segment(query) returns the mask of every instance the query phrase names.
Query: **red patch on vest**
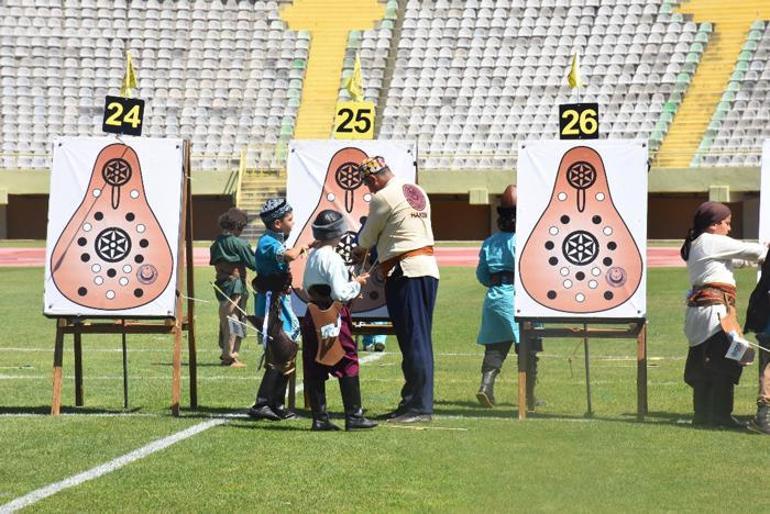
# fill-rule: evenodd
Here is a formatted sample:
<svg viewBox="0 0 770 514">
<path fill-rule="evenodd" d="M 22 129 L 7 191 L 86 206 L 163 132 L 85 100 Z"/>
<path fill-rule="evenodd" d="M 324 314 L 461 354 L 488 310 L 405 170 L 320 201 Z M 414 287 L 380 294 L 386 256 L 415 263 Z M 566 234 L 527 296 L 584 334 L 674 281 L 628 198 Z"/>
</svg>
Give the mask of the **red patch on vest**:
<svg viewBox="0 0 770 514">
<path fill-rule="evenodd" d="M 426 208 L 427 202 L 424 193 L 417 187 L 413 185 L 409 184 L 404 184 L 402 188 L 403 193 L 407 201 L 412 208 L 418 211 L 422 211 Z"/>
</svg>

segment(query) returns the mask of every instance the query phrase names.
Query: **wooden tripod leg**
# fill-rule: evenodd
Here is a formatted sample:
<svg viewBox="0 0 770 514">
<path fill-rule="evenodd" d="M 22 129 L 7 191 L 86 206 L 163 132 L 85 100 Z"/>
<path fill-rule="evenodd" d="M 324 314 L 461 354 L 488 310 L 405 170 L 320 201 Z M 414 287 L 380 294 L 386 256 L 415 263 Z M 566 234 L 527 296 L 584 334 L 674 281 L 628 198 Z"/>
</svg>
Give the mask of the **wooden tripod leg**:
<svg viewBox="0 0 770 514">
<path fill-rule="evenodd" d="M 76 324 L 73 338 L 74 342 L 73 346 L 74 352 L 75 393 L 75 404 L 78 408 L 84 406 L 83 391 L 82 353 L 81 336 L 80 324 Z"/>
<path fill-rule="evenodd" d="M 647 380 L 647 325 L 645 320 L 637 336 L 637 416 L 638 420 L 643 421 L 648 411 Z"/>
<path fill-rule="evenodd" d="M 194 287 L 193 222 L 193 209 L 191 187 L 189 183 L 186 188 L 186 201 L 185 248 L 187 291 L 188 300 L 187 306 L 188 363 L 190 386 L 189 392 L 191 409 L 197 409 L 198 402 L 197 387 L 197 356 L 195 322 L 195 303 L 193 299 L 195 295 Z M 190 172 L 189 145 L 186 149 L 185 160 L 186 169 L 185 174 L 186 181 L 189 181 Z"/>
<path fill-rule="evenodd" d="M 60 415 L 61 401 L 62 378 L 63 343 L 64 335 L 63 329 L 64 319 L 57 320 L 55 340 L 53 371 L 53 379 L 51 411 L 51 415 L 56 416 Z"/>
<path fill-rule="evenodd" d="M 520 330 L 520 336 L 518 356 L 518 419 L 522 420 L 527 418 L 527 370 L 529 355 L 529 322 L 521 323 Z"/>
<path fill-rule="evenodd" d="M 172 403 L 171 408 L 173 417 L 179 416 L 180 412 L 181 384 L 181 362 L 182 330 L 180 322 L 174 329 L 173 358 L 172 381 Z"/>
</svg>

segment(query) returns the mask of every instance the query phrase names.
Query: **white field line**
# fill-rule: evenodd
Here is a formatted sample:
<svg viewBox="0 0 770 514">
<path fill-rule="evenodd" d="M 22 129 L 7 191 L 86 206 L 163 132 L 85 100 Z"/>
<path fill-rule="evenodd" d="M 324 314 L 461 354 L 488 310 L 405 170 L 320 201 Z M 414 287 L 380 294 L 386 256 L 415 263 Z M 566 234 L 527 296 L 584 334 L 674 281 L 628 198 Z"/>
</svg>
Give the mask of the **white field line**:
<svg viewBox="0 0 770 514">
<path fill-rule="evenodd" d="M 85 471 L 40 488 L 0 506 L 0 514 L 12 513 L 34 504 L 63 490 L 74 487 L 117 470 L 127 465 L 212 428 L 227 423 L 233 416 L 220 416 L 202 422 L 163 438 L 159 439 L 133 451 Z M 360 359 L 361 364 L 374 361 L 384 357 L 383 352 L 366 356 Z M 296 388 L 297 393 L 304 389 L 304 384 L 299 383 Z"/>
<path fill-rule="evenodd" d="M 483 358 L 483 352 L 474 353 L 468 352 L 434 352 L 434 357 L 456 357 Z M 48 353 L 53 351 L 51 348 L 22 348 L 0 347 L 0 352 L 4 351 L 21 353 L 42 352 Z M 592 356 L 590 361 L 631 361 L 636 362 L 636 356 Z M 129 348 L 129 353 L 166 353 L 171 350 L 168 348 Z M 84 353 L 122 353 L 122 348 L 88 348 Z M 678 361 L 685 360 L 686 356 L 653 357 L 648 357 L 647 361 Z M 563 355 L 541 353 L 537 355 L 542 359 L 563 359 L 568 358 Z M 221 351 L 217 349 L 198 349 L 197 354 L 208 353 L 215 354 Z M 394 355 L 402 355 L 397 351 L 388 351 L 384 352 L 378 352 L 375 354 Z"/>
<path fill-rule="evenodd" d="M 131 463 L 141 459 L 211 428 L 226 423 L 227 419 L 211 419 L 160 439 L 131 452 L 78 474 L 69 477 L 61 481 L 53 483 L 17 498 L 4 505 L 0 506 L 0 514 L 12 513 L 34 504 L 63 490 L 74 487 L 117 470 Z"/>
</svg>

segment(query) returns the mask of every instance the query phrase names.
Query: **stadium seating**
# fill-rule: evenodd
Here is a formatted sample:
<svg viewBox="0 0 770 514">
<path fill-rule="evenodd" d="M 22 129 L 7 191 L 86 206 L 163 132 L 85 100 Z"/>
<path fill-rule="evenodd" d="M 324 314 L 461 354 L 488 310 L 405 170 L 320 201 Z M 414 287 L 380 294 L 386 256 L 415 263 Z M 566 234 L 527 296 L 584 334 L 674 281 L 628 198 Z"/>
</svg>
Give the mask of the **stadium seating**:
<svg viewBox="0 0 770 514">
<path fill-rule="evenodd" d="M 713 26 L 674 12 L 679 2 L 665 0 L 406 0 L 402 10 L 396 0 L 386 1 L 384 19 L 372 30 L 350 32 L 340 84 L 352 71 L 355 54 L 359 51 L 365 76 L 365 98 L 378 103 L 380 138 L 418 138 L 423 169 L 513 169 L 520 140 L 557 137 L 557 105 L 579 99 L 564 83 L 572 52 L 580 51 L 587 85 L 580 98 L 600 102 L 603 137 L 647 138 L 654 152 L 665 138 L 713 34 Z M 190 137 L 199 169 L 232 169 L 245 146 L 250 167 L 281 169 L 286 155 L 279 150 L 294 136 L 311 43 L 311 32 L 289 30 L 279 11 L 290 0 L 131 0 L 98 0 L 0 0 L 1 168 L 46 168 L 50 143 L 58 135 L 99 135 L 105 94 L 116 94 L 124 70 L 123 41 L 130 41 L 139 77 L 139 97 L 147 99 L 145 135 Z M 698 166 L 757 166 L 762 139 L 770 135 L 770 27 L 760 20 L 752 26 L 728 86 L 691 164 Z M 340 88 L 339 99 L 348 99 L 346 89 Z"/>
<path fill-rule="evenodd" d="M 581 98 L 599 100 L 604 137 L 638 137 L 660 143 L 702 52 L 699 28 L 656 0 L 571 1 L 555 0 L 550 2 L 471 0 L 409 0 L 382 122 L 381 137 L 417 137 L 428 156 L 422 166 L 430 168 L 513 168 L 517 143 L 526 139 L 556 138 L 558 129 L 557 105 L 578 99 L 565 83 L 572 53 L 579 50 L 583 56 L 583 72 L 588 84 Z"/>
<path fill-rule="evenodd" d="M 288 31 L 279 15 L 279 2 L 181 0 L 177 1 L 131 0 L 131 8 L 122 0 L 50 0 L 34 1 L 11 0 L 0 2 L 0 27 L 3 34 L 0 46 L 0 79 L 2 87 L 2 167 L 45 167 L 50 141 L 57 135 L 99 135 L 105 94 L 116 94 L 124 71 L 123 40 L 130 41 L 139 77 L 139 97 L 147 99 L 144 135 L 191 137 L 195 153 L 203 155 L 200 168 L 230 168 L 242 147 L 251 144 L 249 158 L 259 167 L 279 166 L 273 160 L 276 143 L 290 139 L 300 99 L 309 43 L 308 33 Z"/>
</svg>

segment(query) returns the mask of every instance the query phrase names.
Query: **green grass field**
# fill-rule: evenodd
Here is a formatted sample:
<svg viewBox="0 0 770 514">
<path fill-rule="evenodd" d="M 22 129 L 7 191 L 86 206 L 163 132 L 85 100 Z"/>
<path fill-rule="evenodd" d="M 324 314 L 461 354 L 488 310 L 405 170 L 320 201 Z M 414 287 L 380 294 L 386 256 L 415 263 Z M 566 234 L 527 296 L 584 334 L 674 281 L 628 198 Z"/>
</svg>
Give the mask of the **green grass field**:
<svg viewBox="0 0 770 514">
<path fill-rule="evenodd" d="M 586 419 L 582 346 L 575 340 L 548 340 L 542 358 L 538 396 L 548 403 L 526 422 L 516 421 L 516 358 L 509 359 L 498 382 L 499 409 L 484 410 L 475 401 L 482 350 L 475 342 L 483 293 L 470 268 L 444 268 L 433 336 L 436 359 L 436 417 L 423 429 L 383 426 L 366 433 L 310 433 L 308 418 L 279 424 L 236 418 L 94 480 L 63 491 L 31 506 L 34 511 L 303 512 L 498 512 L 534 511 L 601 512 L 633 511 L 768 512 L 770 499 L 739 483 L 763 476 L 770 439 L 753 434 L 690 429 L 690 391 L 681 380 L 686 344 L 681 331 L 686 275 L 682 269 L 651 269 L 649 276 L 649 416 L 643 424 L 635 421 L 635 344 L 631 341 L 593 341 L 591 347 L 594 419 Z M 199 384 L 200 410 L 170 417 L 171 338 L 163 336 L 128 337 L 131 411 L 122 414 L 122 374 L 119 336 L 84 336 L 85 408 L 64 408 L 65 416 L 54 418 L 43 415 L 49 409 L 54 325 L 41 315 L 42 269 L 1 269 L 0 321 L 0 483 L 0 506 L 24 494 L 79 473 L 217 415 L 242 412 L 253 402 L 259 353 L 252 336 L 243 353 L 247 369 L 222 368 L 218 364 L 215 304 L 198 304 Z M 389 340 L 386 354 L 362 367 L 363 399 L 370 414 L 380 414 L 396 405 L 401 382 L 400 357 L 394 340 Z M 736 414 L 747 417 L 753 414 L 757 367 L 750 367 L 736 391 Z M 64 406 L 74 405 L 71 338 L 66 343 Z M 197 269 L 198 297 L 209 300 L 210 269 Z M 739 272 L 742 310 L 751 289 L 754 274 L 749 270 Z M 340 412 L 341 404 L 336 383 L 328 384 L 331 411 Z"/>
</svg>

